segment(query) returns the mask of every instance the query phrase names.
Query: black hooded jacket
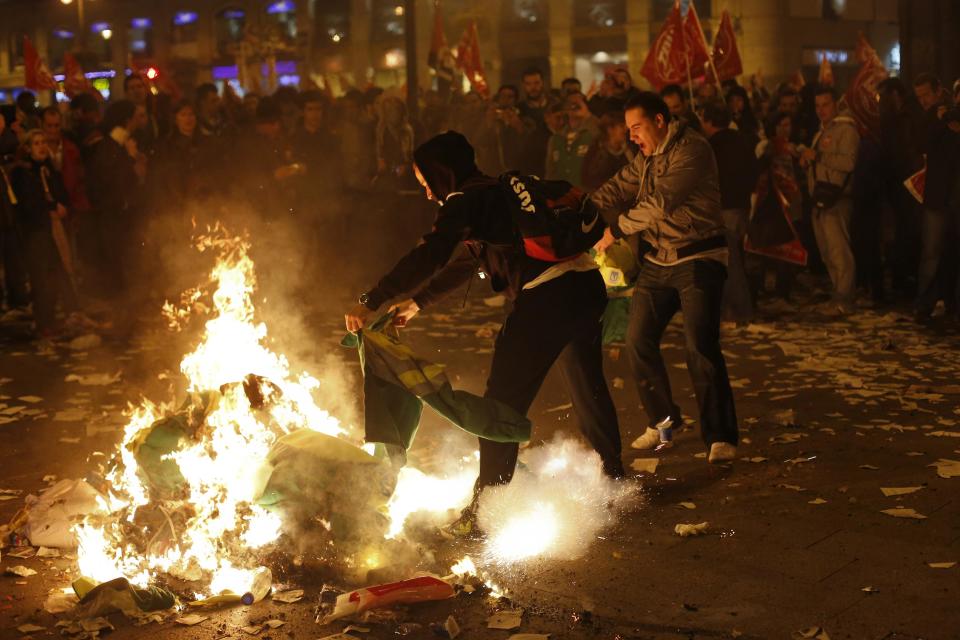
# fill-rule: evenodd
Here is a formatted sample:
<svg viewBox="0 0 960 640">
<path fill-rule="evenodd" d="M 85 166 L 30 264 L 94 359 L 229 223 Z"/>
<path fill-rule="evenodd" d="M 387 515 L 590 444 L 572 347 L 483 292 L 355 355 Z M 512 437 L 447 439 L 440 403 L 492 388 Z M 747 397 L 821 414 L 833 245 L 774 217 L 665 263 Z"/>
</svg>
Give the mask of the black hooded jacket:
<svg viewBox="0 0 960 640">
<path fill-rule="evenodd" d="M 414 297 L 421 309 L 465 282 L 482 266 L 494 291 L 503 293 L 512 299 L 518 295 L 524 284 L 541 274 L 551 264 L 530 258 L 524 253 L 513 215 L 514 202 L 505 187 L 496 179 L 482 174 L 476 166 L 474 151 L 464 136 L 452 131 L 433 137 L 414 152 L 415 164 L 435 197 L 441 204 L 432 231 L 368 292 L 368 308 L 376 309 L 389 300 L 403 294 L 412 292 L 430 280 Z M 467 248 L 451 260 L 461 243 Z"/>
</svg>

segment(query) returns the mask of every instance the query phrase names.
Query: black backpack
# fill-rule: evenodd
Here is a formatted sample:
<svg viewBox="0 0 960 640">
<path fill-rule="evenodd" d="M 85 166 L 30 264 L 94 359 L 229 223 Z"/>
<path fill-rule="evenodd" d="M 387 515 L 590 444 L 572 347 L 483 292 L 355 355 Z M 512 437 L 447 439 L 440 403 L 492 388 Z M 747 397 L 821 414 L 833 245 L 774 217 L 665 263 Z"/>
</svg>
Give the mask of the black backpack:
<svg viewBox="0 0 960 640">
<path fill-rule="evenodd" d="M 527 256 L 545 262 L 560 262 L 572 259 L 591 248 L 601 239 L 606 226 L 596 207 L 584 192 L 565 181 L 545 180 L 515 172 L 501 174 L 499 180 L 509 194 L 508 198 L 516 204 L 512 212 Z"/>
</svg>

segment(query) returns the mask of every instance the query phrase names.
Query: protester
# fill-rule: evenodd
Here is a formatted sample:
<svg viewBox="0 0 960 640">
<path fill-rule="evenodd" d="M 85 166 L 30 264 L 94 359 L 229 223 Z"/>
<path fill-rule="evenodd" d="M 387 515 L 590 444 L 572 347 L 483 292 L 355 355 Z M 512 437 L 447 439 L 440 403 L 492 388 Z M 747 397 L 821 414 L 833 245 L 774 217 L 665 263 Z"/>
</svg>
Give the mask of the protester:
<svg viewBox="0 0 960 640">
<path fill-rule="evenodd" d="M 956 275 L 956 252 L 947 250 L 951 244 L 955 245 L 960 224 L 960 210 L 952 200 L 960 159 L 960 138 L 948 125 L 947 115 L 950 110 L 949 98 L 942 89 L 939 79 L 931 74 L 920 74 L 914 81 L 914 92 L 924 114 L 921 148 L 926 160 L 926 175 L 923 194 L 921 226 L 921 249 L 918 273 L 918 289 L 914 312 L 917 320 L 923 322 L 930 320 L 937 301 L 944 300 L 949 314 L 958 313 Z"/>
<path fill-rule="evenodd" d="M 727 251 L 716 160 L 708 142 L 683 121 L 672 119 L 667 104 L 656 93 L 642 92 L 626 104 L 625 116 L 632 140 L 640 147 L 641 155 L 591 195 L 597 206 L 614 214 L 609 219 L 610 226 L 598 248 L 603 249 L 617 237 L 636 233 L 651 246 L 636 282 L 627 336 L 627 350 L 638 391 L 651 425 L 633 446 L 649 450 L 669 441 L 683 423 L 679 407 L 675 404 L 659 344 L 668 323 L 678 310 L 683 311 L 687 350 L 687 364 L 697 398 L 702 437 L 708 449 L 710 463 L 728 462 L 735 459 L 738 433 L 734 402 L 719 338 L 723 287 L 726 276 Z"/>
<path fill-rule="evenodd" d="M 414 297 L 395 306 L 399 323 L 405 324 L 423 308 L 471 278 L 480 262 L 493 288 L 515 301 L 495 344 L 493 359 L 484 397 L 499 400 L 525 416 L 554 361 L 558 362 L 564 374 L 583 433 L 600 455 L 605 473 L 613 477 L 623 476 L 619 430 L 615 410 L 603 375 L 600 320 L 606 305 L 605 287 L 594 262 L 586 255 L 560 263 L 545 262 L 528 256 L 517 240 L 513 195 L 502 183 L 479 172 L 475 164 L 473 149 L 461 134 L 449 131 L 425 143 L 415 152 L 415 172 L 429 199 L 442 203 L 433 230 L 346 314 L 347 329 L 356 332 L 366 325 L 372 313 L 403 292 L 420 290 Z M 519 452 L 517 443 L 500 443 L 480 438 L 480 470 L 476 485 L 476 497 L 486 487 L 511 481 Z M 476 499 L 455 526 L 455 532 L 468 533 L 474 529 Z M 447 264 L 462 242 L 470 250 Z"/>
<path fill-rule="evenodd" d="M 569 78 L 565 78 L 561 83 L 560 87 L 562 96 L 565 96 L 573 94 L 582 94 L 582 86 L 580 81 L 577 78 L 571 77 Z"/>
<path fill-rule="evenodd" d="M 198 117 L 193 102 L 182 100 L 174 108 L 174 126 L 172 131 L 159 145 L 154 173 L 154 185 L 155 200 L 162 203 L 166 210 L 189 220 L 190 211 L 187 205 L 192 201 L 200 200 L 212 192 L 214 186 L 213 161 L 208 140 L 198 132 Z"/>
<path fill-rule="evenodd" d="M 852 212 L 852 187 L 850 183 L 855 166 L 860 139 L 853 117 L 839 113 L 835 89 L 821 86 L 815 94 L 817 114 L 821 123 L 821 129 L 814 138 L 811 148 L 804 148 L 800 154 L 801 165 L 807 169 L 809 190 L 814 204 L 813 225 L 816 241 L 833 285 L 832 309 L 844 314 L 854 311 L 856 269 L 850 241 L 850 223 Z"/>
<path fill-rule="evenodd" d="M 545 162 L 549 140 L 552 134 L 546 122 L 549 104 L 543 73 L 538 68 L 529 68 L 522 73 L 522 85 L 524 93 L 524 98 L 518 105 L 519 117 L 532 122 L 532 127 L 524 137 L 524 142 L 520 165 L 511 168 L 519 170 L 524 173 L 544 176 Z"/>
<path fill-rule="evenodd" d="M 688 102 L 688 96 L 679 85 L 673 84 L 664 86 L 660 93 L 662 98 L 669 108 L 671 117 L 682 120 L 693 129 L 699 132 L 701 128 L 699 119 Z"/>
<path fill-rule="evenodd" d="M 6 125 L 6 116 L 0 110 L 0 265 L 3 269 L 3 289 L 0 293 L 0 305 L 5 304 L 8 309 L 20 309 L 26 306 L 29 301 L 25 272 L 22 260 L 22 248 L 17 230 L 15 208 L 17 201 L 10 178 L 10 172 L 19 143 L 16 136 Z"/>
<path fill-rule="evenodd" d="M 631 161 L 632 157 L 628 149 L 626 124 L 622 113 L 610 112 L 599 119 L 599 133 L 588 150 L 583 162 L 583 169 L 581 181 L 584 188 L 591 191 L 597 189 Z"/>
<path fill-rule="evenodd" d="M 751 197 L 757 178 L 757 165 L 754 153 L 755 148 L 748 133 L 730 128 L 731 112 L 722 101 L 716 101 L 706 105 L 703 110 L 702 123 L 703 131 L 713 149 L 717 164 L 723 222 L 726 230 L 728 249 L 727 279 L 724 288 L 724 305 L 731 320 L 745 325 L 754 318 L 754 307 L 745 265 L 744 241 L 748 226 Z"/>
<path fill-rule="evenodd" d="M 395 190 L 405 183 L 410 176 L 410 168 L 414 147 L 414 130 L 409 120 L 405 103 L 399 97 L 386 97 L 381 101 L 379 121 L 376 130 L 376 143 L 379 187 Z"/>
<path fill-rule="evenodd" d="M 726 99 L 727 105 L 731 113 L 731 121 L 735 124 L 737 129 L 752 138 L 754 146 L 759 142 L 760 127 L 745 89 L 736 84 L 729 91 Z"/>
<path fill-rule="evenodd" d="M 66 247 L 55 242 L 54 225 L 61 225 L 68 213 L 69 198 L 59 173 L 50 162 L 50 153 L 43 130 L 33 129 L 24 136 L 24 160 L 14 168 L 10 178 L 16 200 L 16 226 L 23 251 L 24 262 L 29 279 L 34 319 L 39 337 L 49 339 L 57 335 L 59 328 L 56 321 L 56 306 L 59 301 L 66 310 L 73 310 L 76 304 L 68 277 L 68 271 L 72 266 L 66 263 L 69 259 Z M 67 238 L 61 234 L 62 240 Z"/>
<path fill-rule="evenodd" d="M 344 97 L 342 103 L 343 108 L 340 133 L 340 156 L 342 160 L 345 184 L 351 191 L 369 191 L 377 171 L 376 136 L 374 122 L 367 110 L 367 101 L 363 94 L 352 88 Z"/>
<path fill-rule="evenodd" d="M 138 150 L 149 158 L 157 152 L 158 141 L 167 133 L 156 111 L 156 98 L 151 94 L 144 77 L 135 71 L 124 78 L 124 90 L 125 98 L 129 100 L 142 110 L 140 116 L 143 120 L 142 124 L 135 130 L 133 138 L 137 143 Z"/>
<path fill-rule="evenodd" d="M 588 105 L 592 113 L 598 118 L 608 113 L 622 113 L 626 102 L 640 91 L 634 86 L 631 74 L 625 66 L 618 66 L 605 72 L 603 81 L 597 94 L 591 96 Z"/>
<path fill-rule="evenodd" d="M 64 185 L 69 197 L 69 207 L 72 218 L 78 216 L 90 210 L 90 204 L 86 195 L 84 175 L 84 167 L 80 149 L 68 138 L 64 136 L 62 128 L 62 116 L 57 107 L 50 106 L 41 111 L 41 117 L 42 127 L 47 145 L 50 151 L 50 160 L 55 169 L 60 173 Z"/>
<path fill-rule="evenodd" d="M 565 180 L 578 187 L 582 186 L 584 160 L 591 145 L 598 134 L 598 126 L 596 118 L 592 115 L 587 107 L 585 95 L 578 93 L 569 93 L 566 98 L 563 107 L 566 117 L 566 126 L 558 132 L 553 134 L 548 145 L 548 154 L 545 172 L 546 179 Z"/>
<path fill-rule="evenodd" d="M 82 158 L 85 163 L 89 161 L 94 147 L 102 138 L 102 130 L 100 126 L 102 118 L 101 101 L 90 93 L 81 93 L 72 99 L 69 106 L 71 128 L 69 132 L 69 136 L 75 145 L 80 149 Z"/>
<path fill-rule="evenodd" d="M 40 128 L 40 121 L 37 112 L 37 104 L 35 94 L 29 91 L 21 91 L 15 100 L 16 114 L 15 121 L 9 124 L 10 129 L 18 136 L 18 139 L 23 140 L 27 133 L 32 130 Z"/>
</svg>

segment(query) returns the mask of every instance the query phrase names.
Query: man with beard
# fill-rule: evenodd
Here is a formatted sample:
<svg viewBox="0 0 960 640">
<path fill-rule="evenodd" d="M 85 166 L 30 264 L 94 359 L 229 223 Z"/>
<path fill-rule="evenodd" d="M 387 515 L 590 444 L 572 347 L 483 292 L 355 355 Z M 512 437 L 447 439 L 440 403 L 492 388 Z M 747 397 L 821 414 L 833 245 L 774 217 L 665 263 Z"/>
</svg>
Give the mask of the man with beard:
<svg viewBox="0 0 960 640">
<path fill-rule="evenodd" d="M 416 290 L 412 298 L 395 305 L 395 324 L 403 326 L 424 307 L 468 281 L 481 265 L 494 289 L 513 299 L 513 307 L 497 337 L 485 397 L 500 401 L 525 416 L 554 362 L 560 364 L 584 435 L 601 457 L 604 472 L 615 479 L 624 476 L 617 415 L 603 374 L 601 346 L 601 321 L 607 299 L 603 280 L 590 256 L 584 253 L 553 262 L 530 257 L 518 240 L 517 197 L 528 188 L 519 179 L 512 187 L 481 173 L 475 165 L 473 148 L 461 134 L 448 131 L 423 144 L 414 154 L 415 174 L 429 199 L 442 203 L 432 231 L 345 314 L 347 329 L 355 333 L 367 325 L 371 315 L 391 299 Z M 517 443 L 501 443 L 480 438 L 480 472 L 475 487 L 475 499 L 450 532 L 463 535 L 474 532 L 477 497 L 485 487 L 509 482 L 513 475 L 519 448 Z M 455 260 L 450 259 L 461 245 L 466 246 Z"/>
<path fill-rule="evenodd" d="M 530 68 L 522 73 L 522 84 L 525 97 L 519 104 L 519 117 L 532 122 L 532 128 L 527 131 L 524 137 L 524 149 L 518 169 L 523 173 L 540 176 L 544 175 L 546 154 L 549 140 L 552 134 L 547 125 L 546 121 L 549 104 L 543 74 L 538 68 Z"/>
</svg>

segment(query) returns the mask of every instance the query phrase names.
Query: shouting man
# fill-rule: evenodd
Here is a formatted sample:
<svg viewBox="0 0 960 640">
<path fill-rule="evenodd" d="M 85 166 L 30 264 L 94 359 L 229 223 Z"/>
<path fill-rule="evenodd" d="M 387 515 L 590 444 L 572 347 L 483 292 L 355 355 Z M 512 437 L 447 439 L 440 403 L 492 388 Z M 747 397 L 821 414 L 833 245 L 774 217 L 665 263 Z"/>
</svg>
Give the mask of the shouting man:
<svg viewBox="0 0 960 640">
<path fill-rule="evenodd" d="M 413 298 L 395 305 L 395 324 L 404 325 L 426 305 L 468 281 L 481 265 L 495 291 L 502 292 L 513 300 L 513 307 L 497 336 L 485 397 L 495 399 L 525 416 L 554 361 L 558 362 L 570 392 L 582 432 L 600 456 L 605 474 L 617 478 L 624 475 L 617 415 L 602 371 L 601 320 L 607 301 L 605 286 L 593 260 L 583 253 L 566 260 L 550 262 L 529 256 L 520 241 L 514 211 L 523 183 L 516 180 L 513 188 L 478 171 L 473 148 L 462 134 L 447 131 L 422 144 L 414 153 L 414 171 L 428 198 L 441 204 L 433 230 L 345 315 L 347 329 L 354 332 L 363 328 L 372 314 L 391 299 L 415 291 Z M 511 481 L 518 456 L 518 444 L 480 439 L 480 469 L 473 503 L 449 531 L 461 535 L 473 533 L 476 499 L 484 487 Z M 450 260 L 461 244 L 466 246 L 457 258 Z"/>
<path fill-rule="evenodd" d="M 612 213 L 607 232 L 597 249 L 605 249 L 615 238 L 637 233 L 649 247 L 635 286 L 626 341 L 629 359 L 642 402 L 651 425 L 633 446 L 649 450 L 671 441 L 673 432 L 683 424 L 679 408 L 673 401 L 668 375 L 659 347 L 663 333 L 676 311 L 683 310 L 688 369 L 693 381 L 701 422 L 701 435 L 708 448 L 710 463 L 731 461 L 735 458 L 738 433 L 734 402 L 719 339 L 722 297 L 726 273 L 727 251 L 716 161 L 708 140 L 680 120 L 672 120 L 669 108 L 661 97 L 651 92 L 641 92 L 626 103 L 625 117 L 631 140 L 640 147 L 641 154 L 591 196 L 600 209 Z"/>
</svg>

